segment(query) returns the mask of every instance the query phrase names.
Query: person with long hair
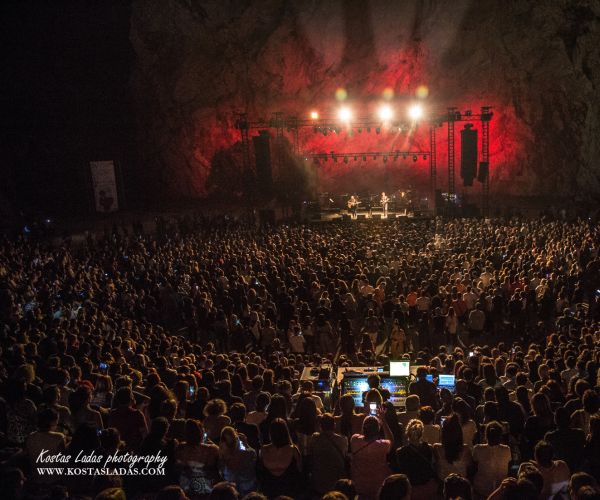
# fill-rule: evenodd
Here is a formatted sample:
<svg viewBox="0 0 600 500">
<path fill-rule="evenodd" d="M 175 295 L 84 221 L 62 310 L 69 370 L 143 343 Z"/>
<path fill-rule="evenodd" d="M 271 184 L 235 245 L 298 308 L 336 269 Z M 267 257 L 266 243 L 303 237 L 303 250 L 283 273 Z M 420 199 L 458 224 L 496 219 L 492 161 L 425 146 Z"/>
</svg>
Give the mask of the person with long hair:
<svg viewBox="0 0 600 500">
<path fill-rule="evenodd" d="M 406 349 L 405 349 L 407 337 L 405 331 L 400 326 L 398 319 L 394 319 L 391 330 L 390 339 L 390 353 L 391 359 L 398 359 L 405 353 Z"/>
<path fill-rule="evenodd" d="M 281 495 L 289 496 L 294 498 L 305 490 L 302 480 L 302 457 L 297 447 L 293 444 L 286 421 L 280 418 L 275 418 L 269 425 L 269 443 L 262 446 L 259 457 L 258 468 L 261 491 L 269 498 L 275 498 Z"/>
<path fill-rule="evenodd" d="M 454 307 L 450 306 L 448 309 L 447 315 L 445 317 L 444 328 L 446 336 L 446 341 L 447 345 L 452 346 L 458 345 L 457 338 L 458 331 L 459 325 L 459 319 L 455 311 Z"/>
<path fill-rule="evenodd" d="M 464 443 L 461 423 L 458 415 L 455 412 L 444 419 L 441 428 L 441 443 L 437 443 L 433 445 L 434 456 L 436 464 L 437 474 L 439 480 L 444 481 L 449 474 L 454 473 L 466 477 L 469 467 L 472 463 L 472 459 L 470 447 Z"/>
<path fill-rule="evenodd" d="M 91 408 L 90 404 L 92 397 L 92 390 L 86 385 L 81 385 L 69 395 L 69 405 L 72 417 L 72 421 L 75 428 L 83 424 L 88 424 L 93 426 L 97 429 L 103 429 L 103 422 L 100 412 Z"/>
<path fill-rule="evenodd" d="M 493 492 L 507 476 L 509 464 L 511 459 L 511 452 L 509 447 L 501 443 L 503 435 L 503 426 L 499 423 L 494 421 L 487 424 L 485 430 L 485 444 L 478 444 L 473 447 L 473 459 L 477 470 L 473 479 L 473 487 L 476 493 L 482 497 L 485 498 Z"/>
<path fill-rule="evenodd" d="M 463 440 L 465 444 L 472 448 L 475 437 L 477 433 L 477 425 L 472 416 L 472 410 L 466 402 L 461 398 L 455 398 L 452 404 L 453 411 L 458 415 L 463 435 Z"/>
<path fill-rule="evenodd" d="M 113 386 L 111 376 L 103 375 L 98 374 L 96 378 L 93 394 L 90 404 L 93 406 L 104 408 L 111 408 L 113 396 Z"/>
<path fill-rule="evenodd" d="M 295 436 L 295 440 L 302 456 L 305 457 L 308 453 L 308 442 L 310 438 L 318 429 L 318 412 L 315 400 L 306 395 L 301 395 L 298 400 L 296 408 L 291 421 L 290 426 Z"/>
<path fill-rule="evenodd" d="M 516 388 L 515 393 L 516 401 L 520 404 L 523 409 L 525 417 L 527 418 L 532 415 L 532 410 L 529 392 L 528 387 L 521 385 Z"/>
<path fill-rule="evenodd" d="M 582 399 L 582 408 L 575 411 L 571 417 L 571 427 L 577 427 L 582 429 L 586 435 L 590 433 L 590 424 L 593 416 L 600 416 L 600 397 L 593 389 L 589 389 L 584 392 Z"/>
<path fill-rule="evenodd" d="M 533 457 L 533 450 L 537 442 L 543 439 L 546 433 L 554 428 L 554 415 L 552 411 L 550 401 L 547 395 L 541 392 L 537 392 L 532 398 L 531 404 L 532 404 L 533 415 L 527 418 L 524 429 L 525 445 L 523 448 L 524 459 L 529 459 Z"/>
<path fill-rule="evenodd" d="M 336 432 L 350 440 L 353 435 L 361 432 L 363 422 L 365 418 L 364 414 L 355 412 L 355 405 L 354 398 L 349 394 L 344 394 L 339 401 L 339 405 L 340 415 L 335 416 L 335 420 Z"/>
<path fill-rule="evenodd" d="M 387 458 L 391 448 L 393 437 L 387 423 L 380 409 L 380 416 L 367 416 L 363 423 L 362 434 L 353 435 L 350 442 L 351 460 L 351 477 L 361 498 L 370 499 L 376 499 L 380 487 L 384 480 L 391 472 L 387 464 Z M 386 439 L 380 439 L 382 429 Z"/>
<path fill-rule="evenodd" d="M 270 435 L 270 426 L 273 421 L 277 419 L 282 419 L 287 422 L 288 414 L 288 407 L 286 399 L 282 394 L 274 394 L 269 403 L 266 417 L 259 425 L 259 430 L 261 434 L 262 443 L 269 443 Z"/>
<path fill-rule="evenodd" d="M 179 484 L 186 494 L 194 498 L 207 498 L 213 487 L 220 479 L 218 468 L 219 456 L 219 447 L 208 441 L 201 422 L 197 420 L 187 419 L 185 429 L 185 441 L 177 446 L 175 453 L 176 464 L 179 471 Z"/>
<path fill-rule="evenodd" d="M 219 448 L 219 463 L 220 469 L 223 479 L 236 484 L 239 491 L 243 496 L 252 491 L 257 487 L 256 468 L 257 452 L 249 445 L 244 435 L 239 433 L 232 427 L 226 425 L 221 432 Z"/>
</svg>

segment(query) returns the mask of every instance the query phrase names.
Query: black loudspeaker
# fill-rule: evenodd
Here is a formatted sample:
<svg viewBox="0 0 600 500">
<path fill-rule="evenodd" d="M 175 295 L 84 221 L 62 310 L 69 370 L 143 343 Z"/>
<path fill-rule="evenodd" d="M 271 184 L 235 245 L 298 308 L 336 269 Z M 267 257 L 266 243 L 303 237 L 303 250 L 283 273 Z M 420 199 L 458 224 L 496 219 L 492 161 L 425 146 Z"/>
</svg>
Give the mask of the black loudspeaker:
<svg viewBox="0 0 600 500">
<path fill-rule="evenodd" d="M 477 175 L 478 135 L 476 130 L 472 130 L 472 125 L 467 123 L 461 133 L 461 163 L 460 172 L 464 186 L 473 186 L 473 180 Z"/>
<path fill-rule="evenodd" d="M 489 174 L 489 163 L 487 162 L 480 162 L 479 167 L 478 178 L 477 176 L 478 181 L 482 183 L 485 182 Z"/>
<path fill-rule="evenodd" d="M 273 182 L 272 173 L 270 147 L 270 137 L 268 131 L 260 131 L 258 136 L 253 137 L 256 163 L 256 175 L 258 188 L 261 192 L 266 194 L 271 191 Z"/>
</svg>

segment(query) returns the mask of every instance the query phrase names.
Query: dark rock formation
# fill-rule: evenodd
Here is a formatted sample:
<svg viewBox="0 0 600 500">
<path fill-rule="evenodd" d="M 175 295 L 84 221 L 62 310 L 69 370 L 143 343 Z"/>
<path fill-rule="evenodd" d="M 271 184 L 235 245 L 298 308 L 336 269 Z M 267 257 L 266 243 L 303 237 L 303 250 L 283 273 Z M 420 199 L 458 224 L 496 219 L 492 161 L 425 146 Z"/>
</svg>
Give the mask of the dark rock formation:
<svg viewBox="0 0 600 500">
<path fill-rule="evenodd" d="M 372 112 L 387 86 L 393 89 L 399 106 L 412 99 L 418 85 L 428 86 L 427 108 L 444 110 L 446 106 L 472 107 L 474 112 L 487 103 L 495 108 L 491 136 L 492 192 L 592 197 L 600 194 L 600 2 L 594 0 L 443 1 L 439 0 L 386 1 L 352 0 L 323 1 L 313 0 L 137 0 L 133 2 L 130 38 L 136 54 L 133 85 L 138 117 L 138 143 L 147 176 L 176 196 L 196 196 L 205 193 L 210 164 L 217 153 L 221 156 L 240 140 L 234 125 L 236 111 L 247 111 L 252 118 L 267 117 L 276 110 L 305 117 L 311 108 L 335 110 L 335 89 L 344 87 L 357 114 Z M 427 183 L 427 161 L 383 165 L 381 161 L 327 164 L 321 168 L 320 182 L 334 181 L 337 189 L 350 189 L 352 183 L 383 185 L 392 177 L 394 183 Z M 367 151 L 385 148 L 400 149 L 411 141 L 401 134 L 322 136 L 306 129 L 301 135 L 302 150 L 313 151 Z M 444 185 L 446 158 L 445 129 L 440 129 L 438 156 L 440 184 Z M 427 148 L 427 132 L 416 130 L 411 139 Z"/>
</svg>

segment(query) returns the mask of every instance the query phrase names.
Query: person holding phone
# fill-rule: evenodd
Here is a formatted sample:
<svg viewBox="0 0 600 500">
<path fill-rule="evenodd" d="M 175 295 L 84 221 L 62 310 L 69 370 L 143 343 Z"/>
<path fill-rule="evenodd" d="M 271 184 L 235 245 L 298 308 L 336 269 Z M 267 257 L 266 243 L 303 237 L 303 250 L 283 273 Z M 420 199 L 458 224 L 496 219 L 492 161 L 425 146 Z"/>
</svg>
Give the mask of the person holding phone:
<svg viewBox="0 0 600 500">
<path fill-rule="evenodd" d="M 350 441 L 351 465 L 351 478 L 355 485 L 357 492 L 361 497 L 370 498 L 377 498 L 378 491 L 385 479 L 391 472 L 387 464 L 387 458 L 392 446 L 393 435 L 383 415 L 382 400 L 377 404 L 376 396 L 381 396 L 375 391 L 369 391 L 365 399 L 369 409 L 372 402 L 377 405 L 376 415 L 368 415 L 363 422 L 362 433 L 353 435 Z M 383 430 L 384 439 L 380 438 Z"/>
<path fill-rule="evenodd" d="M 232 427 L 226 425 L 221 432 L 219 448 L 219 466 L 223 479 L 236 484 L 237 488 L 242 496 L 256 489 L 257 484 L 256 471 L 256 465 L 257 455 L 256 450 L 249 446 L 245 436 L 237 431 Z"/>
</svg>

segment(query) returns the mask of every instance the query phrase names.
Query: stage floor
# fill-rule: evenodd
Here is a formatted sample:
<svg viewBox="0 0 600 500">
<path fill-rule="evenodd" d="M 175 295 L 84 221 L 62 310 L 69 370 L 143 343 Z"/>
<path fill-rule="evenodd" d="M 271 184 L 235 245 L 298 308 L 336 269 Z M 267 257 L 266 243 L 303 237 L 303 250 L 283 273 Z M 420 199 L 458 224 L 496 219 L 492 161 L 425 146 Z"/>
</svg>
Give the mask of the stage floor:
<svg viewBox="0 0 600 500">
<path fill-rule="evenodd" d="M 367 221 L 386 221 L 390 222 L 400 219 L 415 219 L 420 220 L 433 218 L 433 213 L 424 210 L 418 211 L 410 211 L 406 210 L 396 211 L 389 211 L 386 217 L 382 210 L 377 210 L 358 212 L 356 217 L 352 216 L 347 210 L 322 210 L 319 214 L 315 214 L 310 221 L 342 221 L 346 222 Z"/>
</svg>

